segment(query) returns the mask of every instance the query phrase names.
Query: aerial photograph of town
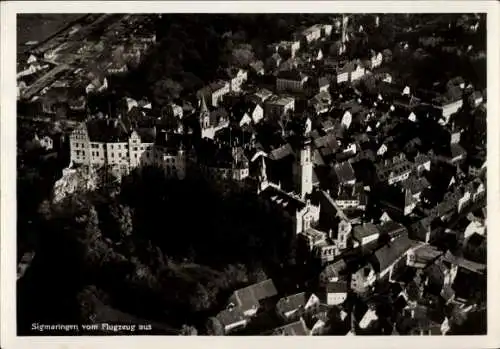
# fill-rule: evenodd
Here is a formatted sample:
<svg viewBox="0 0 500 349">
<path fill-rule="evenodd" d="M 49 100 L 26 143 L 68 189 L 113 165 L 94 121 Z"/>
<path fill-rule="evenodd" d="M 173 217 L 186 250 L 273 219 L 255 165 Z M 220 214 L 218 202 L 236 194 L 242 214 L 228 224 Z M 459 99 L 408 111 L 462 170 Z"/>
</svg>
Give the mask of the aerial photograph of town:
<svg viewBox="0 0 500 349">
<path fill-rule="evenodd" d="M 188 336 L 391 336 L 487 335 L 486 120 L 487 82 L 486 13 L 120 13 L 17 14 L 17 247 L 16 316 L 17 336 L 183 335 Z"/>
</svg>

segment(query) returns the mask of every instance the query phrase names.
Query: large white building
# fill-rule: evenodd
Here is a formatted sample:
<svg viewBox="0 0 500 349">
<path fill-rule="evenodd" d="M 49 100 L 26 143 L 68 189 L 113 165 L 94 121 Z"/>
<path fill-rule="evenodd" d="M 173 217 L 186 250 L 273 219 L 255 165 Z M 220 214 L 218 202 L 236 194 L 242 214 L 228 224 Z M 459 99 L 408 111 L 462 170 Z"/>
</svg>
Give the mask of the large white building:
<svg viewBox="0 0 500 349">
<path fill-rule="evenodd" d="M 163 169 L 167 176 L 183 179 L 186 174 L 187 155 L 181 144 L 174 148 L 168 145 L 167 139 L 164 137 L 165 142 L 158 142 L 155 128 L 145 132 L 141 135 L 135 130 L 129 133 L 121 131 L 114 120 L 94 120 L 88 124 L 82 123 L 70 134 L 70 150 L 71 162 L 76 165 L 84 165 L 94 167 L 107 167 L 114 170 L 121 175 L 125 175 L 134 169 L 146 166 L 155 166 Z"/>
</svg>

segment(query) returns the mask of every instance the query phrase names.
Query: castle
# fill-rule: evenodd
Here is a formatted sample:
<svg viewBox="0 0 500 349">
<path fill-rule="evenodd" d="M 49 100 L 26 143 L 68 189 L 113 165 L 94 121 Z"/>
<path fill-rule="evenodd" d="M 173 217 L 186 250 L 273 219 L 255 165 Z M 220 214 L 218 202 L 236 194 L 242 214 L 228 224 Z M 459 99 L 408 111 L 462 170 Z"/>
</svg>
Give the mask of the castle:
<svg viewBox="0 0 500 349">
<path fill-rule="evenodd" d="M 167 177 L 182 179 L 186 177 L 187 155 L 180 137 L 169 137 L 166 132 L 157 132 L 155 127 L 133 130 L 129 132 L 119 125 L 119 120 L 103 119 L 99 120 L 92 120 L 81 124 L 70 134 L 70 149 L 71 163 L 75 165 L 83 165 L 95 168 L 105 167 L 114 170 L 119 176 L 126 175 L 136 168 L 147 166 L 154 166 L 162 169 Z"/>
</svg>

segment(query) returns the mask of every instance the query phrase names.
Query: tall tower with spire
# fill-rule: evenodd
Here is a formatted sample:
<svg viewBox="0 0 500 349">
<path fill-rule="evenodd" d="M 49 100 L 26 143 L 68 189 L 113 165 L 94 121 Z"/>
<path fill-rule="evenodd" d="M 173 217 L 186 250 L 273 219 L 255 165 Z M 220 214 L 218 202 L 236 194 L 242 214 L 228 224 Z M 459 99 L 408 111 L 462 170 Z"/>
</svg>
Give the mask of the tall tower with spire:
<svg viewBox="0 0 500 349">
<path fill-rule="evenodd" d="M 202 139 L 207 137 L 211 138 L 210 135 L 210 112 L 208 108 L 206 103 L 205 96 L 201 96 L 200 105 L 199 124 L 201 137 Z"/>
<path fill-rule="evenodd" d="M 209 126 L 209 119 L 210 113 L 206 103 L 205 96 L 203 96 L 201 97 L 200 106 L 200 126 L 202 130 L 208 128 Z"/>
<path fill-rule="evenodd" d="M 313 182 L 312 178 L 313 174 L 313 167 L 312 156 L 311 143 L 306 125 L 304 127 L 301 136 L 300 134 L 299 146 L 297 150 L 298 154 L 296 166 L 296 190 L 299 195 L 303 200 L 308 194 L 312 193 L 313 187 Z"/>
<path fill-rule="evenodd" d="M 347 28 L 348 26 L 349 18 L 350 17 L 345 14 L 343 14 L 342 17 L 342 33 L 341 40 L 343 45 L 345 45 L 345 43 L 349 41 L 348 38 Z"/>
<path fill-rule="evenodd" d="M 260 172 L 258 178 L 259 182 L 258 187 L 258 193 L 259 193 L 265 190 L 269 185 L 269 183 L 267 175 L 267 170 L 264 156 L 261 157 L 261 161 Z"/>
</svg>

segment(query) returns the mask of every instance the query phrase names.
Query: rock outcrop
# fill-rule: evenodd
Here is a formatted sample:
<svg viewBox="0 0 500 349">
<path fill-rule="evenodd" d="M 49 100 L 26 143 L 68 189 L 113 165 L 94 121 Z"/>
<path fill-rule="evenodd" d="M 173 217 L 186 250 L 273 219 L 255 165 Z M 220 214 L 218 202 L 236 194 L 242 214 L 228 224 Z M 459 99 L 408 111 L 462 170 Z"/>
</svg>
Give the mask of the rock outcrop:
<svg viewBox="0 0 500 349">
<path fill-rule="evenodd" d="M 69 195 L 79 191 L 91 191 L 96 189 L 98 182 L 98 177 L 96 172 L 90 168 L 85 166 L 74 168 L 70 164 L 70 167 L 63 169 L 63 175 L 54 185 L 52 196 L 52 202 L 56 203 L 60 202 Z"/>
</svg>

